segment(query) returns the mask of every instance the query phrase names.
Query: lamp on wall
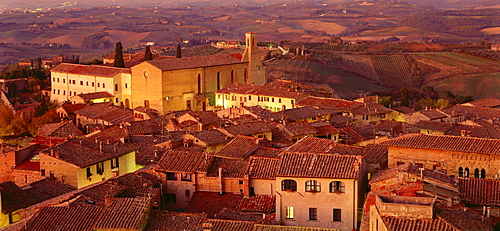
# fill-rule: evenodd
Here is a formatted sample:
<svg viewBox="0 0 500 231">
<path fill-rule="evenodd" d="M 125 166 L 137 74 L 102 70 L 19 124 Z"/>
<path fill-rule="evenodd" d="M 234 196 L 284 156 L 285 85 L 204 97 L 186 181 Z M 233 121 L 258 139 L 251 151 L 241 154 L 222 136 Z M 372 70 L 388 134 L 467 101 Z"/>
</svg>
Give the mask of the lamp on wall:
<svg viewBox="0 0 500 231">
<path fill-rule="evenodd" d="M 166 101 L 170 101 L 171 99 L 171 97 L 170 96 L 166 96 L 165 99 Z"/>
</svg>

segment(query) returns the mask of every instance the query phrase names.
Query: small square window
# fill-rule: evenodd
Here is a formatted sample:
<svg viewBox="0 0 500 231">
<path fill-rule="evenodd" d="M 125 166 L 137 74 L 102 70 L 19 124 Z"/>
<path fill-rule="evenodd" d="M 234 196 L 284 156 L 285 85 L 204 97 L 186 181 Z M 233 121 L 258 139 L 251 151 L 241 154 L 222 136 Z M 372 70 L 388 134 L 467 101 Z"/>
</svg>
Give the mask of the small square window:
<svg viewBox="0 0 500 231">
<path fill-rule="evenodd" d="M 177 180 L 177 177 L 175 172 L 167 172 L 167 180 Z"/>
<path fill-rule="evenodd" d="M 244 183 L 244 181 L 240 180 L 239 179 L 239 183 L 240 185 Z"/>
</svg>

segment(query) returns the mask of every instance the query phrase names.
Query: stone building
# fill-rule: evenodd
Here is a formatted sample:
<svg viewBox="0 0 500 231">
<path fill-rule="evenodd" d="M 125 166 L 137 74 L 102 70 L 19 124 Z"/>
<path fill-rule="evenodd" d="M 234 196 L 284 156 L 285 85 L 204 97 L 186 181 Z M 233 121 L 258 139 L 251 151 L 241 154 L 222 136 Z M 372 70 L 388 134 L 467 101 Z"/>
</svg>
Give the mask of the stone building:
<svg viewBox="0 0 500 231">
<path fill-rule="evenodd" d="M 467 177 L 497 179 L 500 177 L 500 141 L 497 139 L 489 139 L 472 137 L 452 136 L 417 134 L 410 134 L 382 143 L 388 146 L 388 166 L 391 167 L 407 163 L 412 163 L 428 169 L 437 170 L 441 171 L 449 175 L 454 175 L 460 177 Z"/>
</svg>

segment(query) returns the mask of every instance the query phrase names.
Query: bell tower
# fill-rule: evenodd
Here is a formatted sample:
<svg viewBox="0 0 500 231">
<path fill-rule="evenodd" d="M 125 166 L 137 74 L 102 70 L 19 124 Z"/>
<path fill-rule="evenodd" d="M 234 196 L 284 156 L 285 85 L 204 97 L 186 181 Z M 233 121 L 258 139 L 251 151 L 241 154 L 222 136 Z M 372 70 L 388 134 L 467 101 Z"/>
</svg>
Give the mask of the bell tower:
<svg viewBox="0 0 500 231">
<path fill-rule="evenodd" d="M 266 83 L 266 73 L 267 67 L 262 62 L 258 53 L 257 40 L 257 33 L 251 32 L 247 32 L 249 33 L 245 33 L 245 40 L 246 48 L 242 58 L 242 62 L 248 62 L 248 66 L 247 71 L 248 78 L 246 78 L 245 83 L 248 84 L 262 85 Z"/>
</svg>

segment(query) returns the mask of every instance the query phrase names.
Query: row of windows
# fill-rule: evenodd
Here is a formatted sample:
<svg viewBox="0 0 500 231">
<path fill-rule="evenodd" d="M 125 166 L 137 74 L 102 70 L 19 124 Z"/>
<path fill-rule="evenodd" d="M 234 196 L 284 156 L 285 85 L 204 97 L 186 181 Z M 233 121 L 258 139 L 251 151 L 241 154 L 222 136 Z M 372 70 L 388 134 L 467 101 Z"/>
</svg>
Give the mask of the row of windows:
<svg viewBox="0 0 500 231">
<path fill-rule="evenodd" d="M 267 102 L 272 101 L 270 102 L 275 102 L 275 98 L 266 97 L 262 97 L 258 96 L 257 98 L 258 102 Z M 233 95 L 231 96 L 231 100 L 229 96 L 230 95 L 225 95 L 225 100 L 228 100 L 237 101 L 237 96 Z M 241 102 L 246 102 L 247 100 L 247 98 L 245 97 L 241 97 L 240 95 L 239 100 Z M 278 98 L 277 101 L 278 103 L 282 103 L 282 99 L 280 98 Z M 251 95 L 249 95 L 248 98 L 249 101 L 253 100 L 252 99 Z M 291 103 L 292 104 L 294 104 L 294 100 L 292 98 Z M 219 94 L 218 99 L 221 99 L 221 95 L 220 96 Z"/>
<path fill-rule="evenodd" d="M 294 207 L 290 206 L 286 206 L 285 209 L 285 218 L 288 219 L 293 219 L 295 218 Z M 318 215 L 317 208 L 309 208 L 309 220 L 318 220 Z M 332 220 L 335 221 L 342 221 L 341 214 L 341 209 L 333 209 L 333 213 Z"/>
<path fill-rule="evenodd" d="M 61 91 L 62 93 L 62 95 L 66 95 L 66 90 L 62 90 L 62 91 L 58 89 L 59 90 L 53 89 L 53 94 L 55 95 L 57 91 L 57 95 L 61 95 Z M 69 91 L 69 96 L 77 95 L 77 94 L 76 90 L 75 92 Z M 82 94 L 82 92 L 79 93 Z"/>
<path fill-rule="evenodd" d="M 345 184 L 341 181 L 333 181 L 329 183 L 329 192 L 332 193 L 344 193 L 345 191 Z M 305 191 L 308 192 L 321 192 L 321 183 L 315 180 L 309 180 L 305 182 Z M 297 182 L 294 180 L 283 180 L 281 185 L 282 187 L 282 191 L 297 191 Z"/>
<path fill-rule="evenodd" d="M 461 177 L 470 177 L 470 171 L 468 167 L 465 168 L 459 167 L 458 172 L 458 176 Z M 486 178 L 486 173 L 485 169 L 479 170 L 477 167 L 474 171 L 474 178 Z"/>
<path fill-rule="evenodd" d="M 76 80 L 68 80 L 68 84 L 75 84 L 76 86 Z M 59 79 L 60 78 L 53 78 L 53 82 L 60 82 Z M 79 81 L 79 83 L 82 87 L 84 85 L 84 81 Z M 89 86 L 89 82 L 87 80 L 85 83 L 86 86 Z M 115 88 L 115 90 L 118 91 L 118 86 L 116 83 Z M 101 83 L 97 83 L 97 87 L 101 87 Z M 102 83 L 102 88 L 105 88 L 105 83 Z M 94 82 L 91 82 L 91 86 L 94 87 Z M 61 80 L 63 81 L 61 82 L 66 83 L 66 80 L 64 79 Z M 125 88 L 128 88 L 127 83 L 125 83 Z"/>
<path fill-rule="evenodd" d="M 181 182 L 182 181 L 192 181 L 192 174 L 190 173 L 180 173 Z M 167 180 L 177 180 L 177 174 L 174 172 L 167 172 Z"/>
</svg>

